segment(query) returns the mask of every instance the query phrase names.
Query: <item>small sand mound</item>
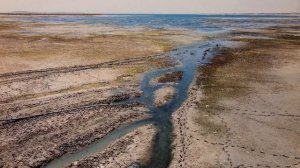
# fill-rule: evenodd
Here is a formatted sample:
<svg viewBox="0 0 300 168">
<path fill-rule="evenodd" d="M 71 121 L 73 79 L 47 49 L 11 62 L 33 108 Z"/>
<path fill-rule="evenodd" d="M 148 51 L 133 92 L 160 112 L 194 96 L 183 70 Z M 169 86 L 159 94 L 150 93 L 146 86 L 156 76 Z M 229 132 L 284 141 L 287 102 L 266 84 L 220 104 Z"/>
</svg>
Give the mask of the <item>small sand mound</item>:
<svg viewBox="0 0 300 168">
<path fill-rule="evenodd" d="M 162 88 L 161 88 L 156 91 L 154 96 L 154 101 L 155 105 L 159 107 L 160 106 L 162 106 L 169 102 L 176 94 L 175 88 L 171 86 L 167 86 Z"/>
</svg>

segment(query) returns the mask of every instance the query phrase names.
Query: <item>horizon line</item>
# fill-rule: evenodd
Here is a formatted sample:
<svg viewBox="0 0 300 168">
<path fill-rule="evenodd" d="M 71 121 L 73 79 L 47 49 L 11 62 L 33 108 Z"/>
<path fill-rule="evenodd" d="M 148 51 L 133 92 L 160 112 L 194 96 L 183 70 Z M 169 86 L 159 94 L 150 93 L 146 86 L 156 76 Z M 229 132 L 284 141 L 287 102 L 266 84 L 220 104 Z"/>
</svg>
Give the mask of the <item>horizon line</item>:
<svg viewBox="0 0 300 168">
<path fill-rule="evenodd" d="M 232 15 L 247 14 L 251 15 L 260 14 L 293 14 L 297 15 L 300 14 L 300 12 L 281 12 L 277 13 L 271 12 L 248 12 L 244 12 L 220 13 L 95 13 L 77 12 L 30 12 L 24 11 L 20 12 L 16 11 L 17 12 L 0 12 L 0 15 Z"/>
</svg>

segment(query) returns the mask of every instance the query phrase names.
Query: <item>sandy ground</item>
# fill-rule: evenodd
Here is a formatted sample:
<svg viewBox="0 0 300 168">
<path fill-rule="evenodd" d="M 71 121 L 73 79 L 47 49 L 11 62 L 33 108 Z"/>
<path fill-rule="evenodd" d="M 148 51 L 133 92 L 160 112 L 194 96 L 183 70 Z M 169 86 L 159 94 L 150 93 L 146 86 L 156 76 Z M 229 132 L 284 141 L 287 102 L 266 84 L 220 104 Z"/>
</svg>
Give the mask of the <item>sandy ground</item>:
<svg viewBox="0 0 300 168">
<path fill-rule="evenodd" d="M 149 126 L 144 126 L 139 128 L 132 132 L 117 140 L 113 143 L 104 151 L 75 162 L 68 166 L 67 167 L 75 168 L 86 167 L 114 168 L 132 167 L 137 166 L 143 165 L 149 162 L 150 158 L 149 152 L 151 149 L 155 132 L 155 128 L 151 125 L 147 125 Z"/>
<path fill-rule="evenodd" d="M 300 80 L 300 62 L 299 37 L 293 30 L 300 28 L 296 27 L 292 29 L 284 28 L 273 28 L 261 33 L 274 39 L 257 38 L 239 38 L 239 41 L 247 42 L 245 46 L 238 49 L 226 49 L 214 60 L 214 64 L 200 68 L 198 78 L 190 90 L 190 96 L 183 106 L 173 115 L 174 130 L 173 159 L 170 167 L 196 168 L 201 167 L 300 167 L 300 124 L 299 120 Z"/>
<path fill-rule="evenodd" d="M 176 91 L 174 87 L 170 86 L 167 86 L 163 87 L 155 91 L 154 96 L 154 101 L 155 105 L 159 107 L 164 105 L 174 98 L 175 94 L 176 96 Z"/>
<path fill-rule="evenodd" d="M 185 30 L 155 30 L 143 28 L 128 29 L 99 24 L 91 25 L 76 23 L 59 23 L 53 24 L 42 22 L 21 21 L 9 16 L 0 16 L 0 73 L 16 71 L 31 70 L 65 66 L 92 64 L 121 59 L 154 55 L 171 49 L 177 46 L 191 43 L 204 39 L 201 35 Z"/>
</svg>

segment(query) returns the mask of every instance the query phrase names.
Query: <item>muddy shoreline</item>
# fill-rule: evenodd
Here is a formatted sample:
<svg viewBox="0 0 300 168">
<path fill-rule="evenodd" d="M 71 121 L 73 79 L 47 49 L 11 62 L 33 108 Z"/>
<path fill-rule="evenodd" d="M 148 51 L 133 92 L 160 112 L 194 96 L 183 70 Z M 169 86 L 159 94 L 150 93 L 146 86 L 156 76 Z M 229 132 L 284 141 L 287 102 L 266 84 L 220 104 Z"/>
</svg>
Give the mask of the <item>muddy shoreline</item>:
<svg viewBox="0 0 300 168">
<path fill-rule="evenodd" d="M 72 113 L 64 113 L 52 115 L 46 114 L 48 116 L 36 118 L 24 119 L 21 121 L 8 121 L 1 124 L 1 129 L 10 131 L 8 132 L 1 131 L 2 135 L 6 135 L 10 132 L 19 132 L 18 139 L 16 143 L 16 147 L 12 142 L 7 142 L 7 146 L 15 146 L 14 148 L 19 148 L 22 152 L 22 159 L 14 158 L 18 160 L 18 165 L 28 166 L 33 167 L 46 165 L 50 161 L 63 155 L 69 153 L 71 153 L 106 136 L 111 132 L 120 127 L 129 123 L 149 117 L 146 113 L 139 113 L 133 112 L 129 113 L 127 112 L 123 112 L 118 117 L 117 112 L 123 111 L 127 111 L 131 109 L 130 107 L 104 107 L 99 107 L 94 110 L 90 108 L 88 109 L 83 109 L 76 111 L 72 110 L 71 109 Z M 32 133 L 37 135 L 42 134 L 49 133 L 54 131 L 55 127 L 47 125 L 36 127 L 36 123 L 40 123 L 44 120 L 50 120 L 52 123 L 54 119 L 58 117 L 63 121 L 64 117 L 70 119 L 76 116 L 76 122 L 82 122 L 87 119 L 88 119 L 87 115 L 95 116 L 95 114 L 100 112 L 104 115 L 111 116 L 110 123 L 104 123 L 86 131 L 85 133 L 75 136 L 65 137 L 67 132 L 63 132 L 56 134 L 50 136 L 56 144 L 54 148 L 52 147 L 51 143 L 45 143 L 41 146 L 26 147 L 29 141 L 21 140 L 33 137 Z M 30 158 L 35 155 L 28 155 L 25 153 L 32 151 L 40 150 L 41 152 L 45 150 L 42 148 L 49 148 L 47 153 L 42 154 L 40 153 L 38 158 Z M 2 159 L 8 159 L 6 154 L 2 153 Z M 18 128 L 25 128 L 27 133 L 21 133 L 23 130 Z M 6 163 L 15 163 L 15 161 L 6 161 Z M 86 118 L 81 121 L 78 117 Z M 40 140 L 37 140 L 33 143 L 37 144 Z M 112 117 L 111 114 L 115 114 L 117 116 Z M 70 124 L 69 129 L 74 124 Z M 59 129 L 63 130 L 60 125 Z M 11 156 L 15 156 L 18 154 L 14 154 Z M 28 162 L 32 159 L 32 163 Z M 18 146 L 22 144 L 24 146 Z M 33 126 L 29 125 L 33 124 Z"/>
<path fill-rule="evenodd" d="M 153 142 L 153 138 L 156 132 L 154 126 L 148 125 L 149 126 L 144 126 L 137 129 L 121 138 L 117 140 L 107 147 L 107 149 L 102 152 L 96 154 L 85 158 L 77 162 L 73 163 L 66 167 L 74 168 L 77 167 L 128 167 L 136 165 L 137 166 L 145 165 L 149 162 L 150 158 L 148 152 L 151 148 Z"/>
<path fill-rule="evenodd" d="M 300 79 L 296 77 L 299 73 L 300 62 L 299 53 L 299 36 L 291 33 L 300 29 L 296 27 L 278 27 L 260 31 L 261 34 L 273 39 L 250 38 L 232 39 L 246 43 L 241 47 L 234 49 L 224 49 L 213 59 L 213 63 L 199 68 L 197 77 L 190 89 L 188 99 L 184 104 L 173 116 L 174 129 L 173 154 L 173 159 L 170 167 L 225 167 L 296 167 L 300 165 L 299 140 L 299 105 L 296 100 L 299 99 L 299 83 Z"/>
</svg>

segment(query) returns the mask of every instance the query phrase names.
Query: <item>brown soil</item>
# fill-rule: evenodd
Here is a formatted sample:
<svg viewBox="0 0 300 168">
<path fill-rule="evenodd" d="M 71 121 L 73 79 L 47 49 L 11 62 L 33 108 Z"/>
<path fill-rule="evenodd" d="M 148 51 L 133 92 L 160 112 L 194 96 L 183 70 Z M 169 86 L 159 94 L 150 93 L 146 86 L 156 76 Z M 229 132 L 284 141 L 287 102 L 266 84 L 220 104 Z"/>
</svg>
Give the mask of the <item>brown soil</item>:
<svg viewBox="0 0 300 168">
<path fill-rule="evenodd" d="M 168 73 L 163 76 L 158 78 L 158 82 L 161 83 L 176 82 L 181 81 L 183 77 L 183 73 L 182 71 L 178 71 L 176 72 Z"/>
<path fill-rule="evenodd" d="M 239 40 L 247 43 L 243 47 L 235 49 L 224 49 L 214 61 L 214 64 L 200 68 L 198 77 L 191 89 L 189 98 L 186 102 L 173 116 L 174 128 L 174 155 L 171 167 L 187 167 L 191 168 L 206 167 L 300 167 L 300 148 L 299 144 L 300 138 L 299 111 L 300 89 L 300 49 L 299 36 L 294 34 L 296 28 L 273 28 L 261 33 L 274 39 L 243 39 Z"/>
</svg>

